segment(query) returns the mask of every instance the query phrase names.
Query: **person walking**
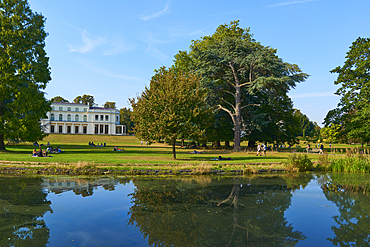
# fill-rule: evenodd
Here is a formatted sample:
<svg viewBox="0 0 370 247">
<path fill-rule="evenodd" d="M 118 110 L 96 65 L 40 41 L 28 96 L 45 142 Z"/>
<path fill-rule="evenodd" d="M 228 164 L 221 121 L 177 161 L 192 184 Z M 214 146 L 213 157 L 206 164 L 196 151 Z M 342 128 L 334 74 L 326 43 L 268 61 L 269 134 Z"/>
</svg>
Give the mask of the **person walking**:
<svg viewBox="0 0 370 247">
<path fill-rule="evenodd" d="M 310 147 L 310 146 L 311 145 L 307 143 L 306 150 L 308 155 Z"/>
<path fill-rule="evenodd" d="M 261 150 L 261 144 L 258 144 L 257 149 L 257 155 L 255 156 L 259 156 L 261 153 L 260 154 Z"/>
<path fill-rule="evenodd" d="M 320 144 L 320 149 L 319 154 L 323 154 L 324 145 L 321 143 Z"/>
</svg>

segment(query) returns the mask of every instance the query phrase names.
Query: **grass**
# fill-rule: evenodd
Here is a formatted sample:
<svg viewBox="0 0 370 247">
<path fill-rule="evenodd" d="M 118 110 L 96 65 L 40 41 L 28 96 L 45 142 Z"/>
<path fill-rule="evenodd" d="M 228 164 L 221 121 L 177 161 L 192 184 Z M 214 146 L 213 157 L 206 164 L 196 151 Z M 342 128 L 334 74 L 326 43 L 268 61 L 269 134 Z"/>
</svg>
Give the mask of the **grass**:
<svg viewBox="0 0 370 247">
<path fill-rule="evenodd" d="M 255 172 L 260 169 L 284 169 L 289 168 L 287 160 L 289 159 L 292 149 L 285 149 L 286 152 L 267 152 L 267 157 L 257 157 L 254 152 L 234 152 L 231 150 L 206 148 L 208 149 L 196 149 L 203 154 L 189 154 L 194 149 L 186 149 L 176 148 L 177 160 L 172 159 L 172 147 L 162 143 L 157 143 L 147 146 L 144 144 L 142 147 L 140 140 L 132 136 L 109 136 L 87 135 L 62 135 L 54 134 L 45 138 L 40 144 L 50 142 L 53 147 L 59 146 L 65 152 L 60 154 L 50 154 L 54 157 L 46 158 L 41 158 L 31 157 L 32 151 L 35 147 L 30 143 L 25 143 L 17 145 L 6 145 L 7 151 L 0 151 L 0 159 L 4 166 L 13 165 L 22 163 L 23 166 L 40 167 L 57 167 L 79 169 L 84 169 L 102 167 L 106 169 L 139 170 L 172 170 L 191 169 L 197 174 L 201 174 L 206 173 L 212 170 L 241 170 L 245 173 Z M 314 162 L 319 162 L 320 155 L 314 154 L 308 154 L 307 158 Z M 97 147 L 89 146 L 87 142 L 102 143 L 106 143 L 107 147 Z M 232 159 L 219 161 L 211 160 L 220 156 Z M 114 152 L 112 151 L 115 146 L 120 148 L 124 148 L 124 152 Z M 295 150 L 302 151 L 304 146 L 304 142 L 301 144 L 302 150 L 294 146 Z M 242 143 L 243 150 L 247 147 L 247 143 Z"/>
</svg>

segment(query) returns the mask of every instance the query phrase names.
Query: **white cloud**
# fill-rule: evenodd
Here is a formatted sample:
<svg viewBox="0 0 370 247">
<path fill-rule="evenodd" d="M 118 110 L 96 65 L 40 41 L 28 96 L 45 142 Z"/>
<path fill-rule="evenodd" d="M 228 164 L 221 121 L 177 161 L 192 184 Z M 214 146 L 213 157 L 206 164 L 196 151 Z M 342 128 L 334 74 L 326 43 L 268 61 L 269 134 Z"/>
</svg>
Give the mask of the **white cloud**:
<svg viewBox="0 0 370 247">
<path fill-rule="evenodd" d="M 133 76 L 128 76 L 124 75 L 116 74 L 104 69 L 99 67 L 92 62 L 84 60 L 81 60 L 80 62 L 84 67 L 93 71 L 96 73 L 104 75 L 109 77 L 118 78 L 126 80 L 141 80 L 141 78 Z"/>
<path fill-rule="evenodd" d="M 82 40 L 83 44 L 80 46 L 69 45 L 70 49 L 69 51 L 71 52 L 86 53 L 94 50 L 94 49 L 107 43 L 107 41 L 103 38 L 96 36 L 93 35 L 89 33 L 85 30 L 83 30 L 82 33 Z"/>
<path fill-rule="evenodd" d="M 324 97 L 332 96 L 339 97 L 333 93 L 336 93 L 333 91 L 329 91 L 331 92 L 324 92 L 320 93 L 322 92 L 306 93 L 302 94 L 290 95 L 290 96 L 292 99 L 297 98 L 307 98 Z"/>
<path fill-rule="evenodd" d="M 280 3 L 275 4 L 268 6 L 269 8 L 274 7 L 276 7 L 288 5 L 298 4 L 314 1 L 318 1 L 316 0 L 298 0 L 296 1 L 291 1 Z"/>
<path fill-rule="evenodd" d="M 144 21 L 145 21 L 153 19 L 159 17 L 163 15 L 167 12 L 169 11 L 169 3 L 167 3 L 164 8 L 164 9 L 156 13 L 148 15 L 142 16 L 139 18 Z"/>
</svg>

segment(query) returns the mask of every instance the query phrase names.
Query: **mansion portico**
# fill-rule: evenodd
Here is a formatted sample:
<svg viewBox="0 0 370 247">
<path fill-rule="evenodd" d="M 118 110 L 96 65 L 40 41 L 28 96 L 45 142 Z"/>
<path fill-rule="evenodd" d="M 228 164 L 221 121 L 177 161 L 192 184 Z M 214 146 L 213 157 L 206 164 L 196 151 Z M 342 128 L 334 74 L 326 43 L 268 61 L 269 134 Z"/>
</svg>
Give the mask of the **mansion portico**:
<svg viewBox="0 0 370 247">
<path fill-rule="evenodd" d="M 47 133 L 76 134 L 91 134 L 114 135 L 126 135 L 126 125 L 120 125 L 120 117 L 119 110 L 115 109 L 99 107 L 89 107 L 88 105 L 72 103 L 51 103 L 52 110 L 47 113 L 47 119 L 41 119 L 41 125 L 45 127 L 44 132 Z"/>
</svg>

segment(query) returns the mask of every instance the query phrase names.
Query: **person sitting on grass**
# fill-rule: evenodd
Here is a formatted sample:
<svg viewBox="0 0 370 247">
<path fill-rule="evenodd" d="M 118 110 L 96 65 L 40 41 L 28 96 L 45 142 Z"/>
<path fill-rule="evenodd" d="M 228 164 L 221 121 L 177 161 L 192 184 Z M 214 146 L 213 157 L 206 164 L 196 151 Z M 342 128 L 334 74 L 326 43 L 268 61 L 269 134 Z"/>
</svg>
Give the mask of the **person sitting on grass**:
<svg viewBox="0 0 370 247">
<path fill-rule="evenodd" d="M 43 152 L 43 157 L 47 157 L 48 155 L 46 148 Z"/>
<path fill-rule="evenodd" d="M 122 149 L 115 147 L 114 147 L 113 151 L 124 151 L 123 147 Z"/>
<path fill-rule="evenodd" d="M 195 150 L 191 152 L 189 153 L 191 154 L 199 154 L 203 153 Z"/>
<path fill-rule="evenodd" d="M 39 149 L 39 151 L 37 153 L 37 157 L 43 157 L 43 154 L 41 149 Z"/>
<path fill-rule="evenodd" d="M 32 157 L 38 157 L 38 154 L 35 148 L 32 153 Z"/>
<path fill-rule="evenodd" d="M 218 160 L 231 160 L 231 158 L 224 158 L 221 156 L 219 156 Z"/>
</svg>

